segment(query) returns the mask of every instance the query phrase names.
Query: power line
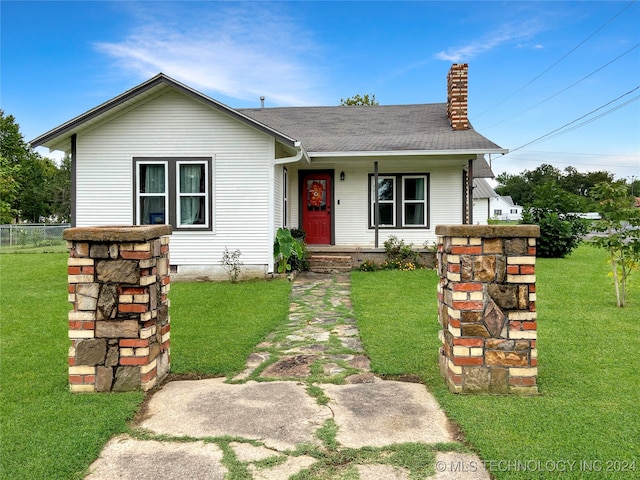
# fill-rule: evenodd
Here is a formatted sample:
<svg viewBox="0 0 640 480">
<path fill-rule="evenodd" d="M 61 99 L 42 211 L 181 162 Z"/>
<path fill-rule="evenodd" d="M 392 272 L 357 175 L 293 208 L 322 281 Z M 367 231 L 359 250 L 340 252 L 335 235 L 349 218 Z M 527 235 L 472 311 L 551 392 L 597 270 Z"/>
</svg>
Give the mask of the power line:
<svg viewBox="0 0 640 480">
<path fill-rule="evenodd" d="M 593 71 L 579 80 L 541 101 L 531 106 L 530 107 L 515 114 L 488 127 L 484 127 L 483 130 L 489 129 L 506 122 L 524 113 L 529 111 L 538 106 L 556 97 L 587 79 L 629 53 L 640 46 L 640 43 L 638 43 L 612 60 Z"/>
<path fill-rule="evenodd" d="M 638 0 L 633 0 L 624 7 L 616 14 L 573 48 L 550 66 L 531 80 L 517 90 L 512 93 L 475 117 L 476 119 L 500 105 L 517 94 L 537 80 L 570 55 L 580 47 L 603 29 L 616 18 L 622 14 L 626 10 Z"/>
<path fill-rule="evenodd" d="M 509 152 L 510 153 L 514 152 L 548 137 L 585 118 L 603 108 L 632 93 L 640 88 L 640 85 L 633 89 L 587 113 L 553 130 L 552 131 L 514 149 Z M 640 94 L 621 105 L 616 106 L 600 115 L 582 123 L 562 133 L 566 133 L 608 114 L 640 98 Z"/>
<path fill-rule="evenodd" d="M 589 152 L 591 153 L 579 152 L 563 152 L 551 151 L 529 150 L 525 151 L 532 153 L 549 154 L 568 155 L 591 156 L 597 156 L 602 157 L 600 156 L 617 157 L 638 157 L 638 155 L 630 154 L 619 154 L 601 153 L 597 153 Z"/>
<path fill-rule="evenodd" d="M 566 130 L 559 132 L 551 136 L 553 137 L 561 135 L 570 132 L 590 123 L 611 113 L 639 99 L 640 99 L 640 94 L 639 96 L 634 97 L 626 102 L 610 109 L 595 117 L 587 120 Z"/>
</svg>

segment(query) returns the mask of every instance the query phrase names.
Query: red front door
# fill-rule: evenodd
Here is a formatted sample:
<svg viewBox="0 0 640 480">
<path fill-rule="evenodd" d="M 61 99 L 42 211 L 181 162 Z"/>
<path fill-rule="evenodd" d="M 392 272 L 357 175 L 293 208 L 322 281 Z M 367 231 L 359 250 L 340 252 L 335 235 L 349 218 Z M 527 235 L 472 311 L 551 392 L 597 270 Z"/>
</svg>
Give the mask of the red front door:
<svg viewBox="0 0 640 480">
<path fill-rule="evenodd" d="M 331 173 L 323 172 L 318 173 L 308 172 L 303 175 L 302 180 L 302 223 L 303 228 L 306 233 L 306 244 L 331 244 L 331 207 L 332 203 L 331 194 Z"/>
</svg>

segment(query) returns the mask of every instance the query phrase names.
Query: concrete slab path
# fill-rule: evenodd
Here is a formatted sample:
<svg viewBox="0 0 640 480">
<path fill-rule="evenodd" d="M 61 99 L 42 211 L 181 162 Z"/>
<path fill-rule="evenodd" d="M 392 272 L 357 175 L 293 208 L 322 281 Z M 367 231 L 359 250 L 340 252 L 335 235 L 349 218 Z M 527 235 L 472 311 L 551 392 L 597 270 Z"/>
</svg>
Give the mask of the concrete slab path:
<svg viewBox="0 0 640 480">
<path fill-rule="evenodd" d="M 290 311 L 287 324 L 269 335 L 248 359 L 246 369 L 229 382 L 219 379 L 169 382 L 152 396 L 130 435 L 121 435 L 111 440 L 91 467 L 87 480 L 128 479 L 263 479 L 359 479 L 364 480 L 426 478 L 434 479 L 485 480 L 490 478 L 479 459 L 454 439 L 448 420 L 424 385 L 383 380 L 373 375 L 361 343 L 350 300 L 350 276 L 346 274 L 328 275 L 304 273 L 293 282 Z"/>
</svg>

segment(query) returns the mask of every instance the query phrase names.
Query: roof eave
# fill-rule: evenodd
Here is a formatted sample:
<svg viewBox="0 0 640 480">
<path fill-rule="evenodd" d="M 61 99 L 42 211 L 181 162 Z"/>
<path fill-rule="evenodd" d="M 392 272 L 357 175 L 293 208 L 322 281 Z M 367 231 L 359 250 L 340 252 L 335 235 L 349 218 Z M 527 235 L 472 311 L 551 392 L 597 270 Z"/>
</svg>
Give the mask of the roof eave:
<svg viewBox="0 0 640 480">
<path fill-rule="evenodd" d="M 161 84 L 169 85 L 195 99 L 224 112 L 234 118 L 275 138 L 284 143 L 297 148 L 298 141 L 260 122 L 173 79 L 161 73 L 154 77 L 114 98 L 70 120 L 34 139 L 29 142 L 33 148 L 41 146 L 50 147 L 65 144 L 65 136 L 70 136 L 78 131 L 89 121 L 107 114 L 116 107 L 148 91 Z"/>
<path fill-rule="evenodd" d="M 507 154 L 509 149 L 495 148 L 493 149 L 463 149 L 433 150 L 403 150 L 381 151 L 308 151 L 310 157 L 328 158 L 343 157 L 378 157 L 401 156 L 432 156 L 455 155 L 469 155 L 498 154 Z"/>
</svg>

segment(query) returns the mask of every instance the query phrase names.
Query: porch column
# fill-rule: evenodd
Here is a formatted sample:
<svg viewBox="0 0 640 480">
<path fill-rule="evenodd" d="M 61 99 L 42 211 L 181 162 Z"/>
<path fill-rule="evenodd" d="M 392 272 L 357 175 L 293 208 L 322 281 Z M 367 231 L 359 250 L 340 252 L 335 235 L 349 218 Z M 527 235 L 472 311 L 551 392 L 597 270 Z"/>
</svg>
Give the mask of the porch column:
<svg viewBox="0 0 640 480">
<path fill-rule="evenodd" d="M 170 325 L 168 292 L 170 287 L 169 264 L 169 243 L 170 225 L 157 226 L 93 227 L 66 229 L 63 235 L 70 252 L 68 263 L 68 295 L 74 309 L 68 313 L 70 346 L 68 357 L 70 388 L 72 392 L 95 392 L 149 390 L 170 371 Z"/>
<path fill-rule="evenodd" d="M 438 237 L 438 269 L 439 275 L 438 298 L 441 347 L 440 358 L 440 370 L 451 391 L 458 393 L 537 394 L 537 329 L 535 264 L 536 260 L 536 239 L 539 235 L 539 227 L 535 225 L 503 226 L 459 225 L 438 225 L 435 230 Z"/>
</svg>

